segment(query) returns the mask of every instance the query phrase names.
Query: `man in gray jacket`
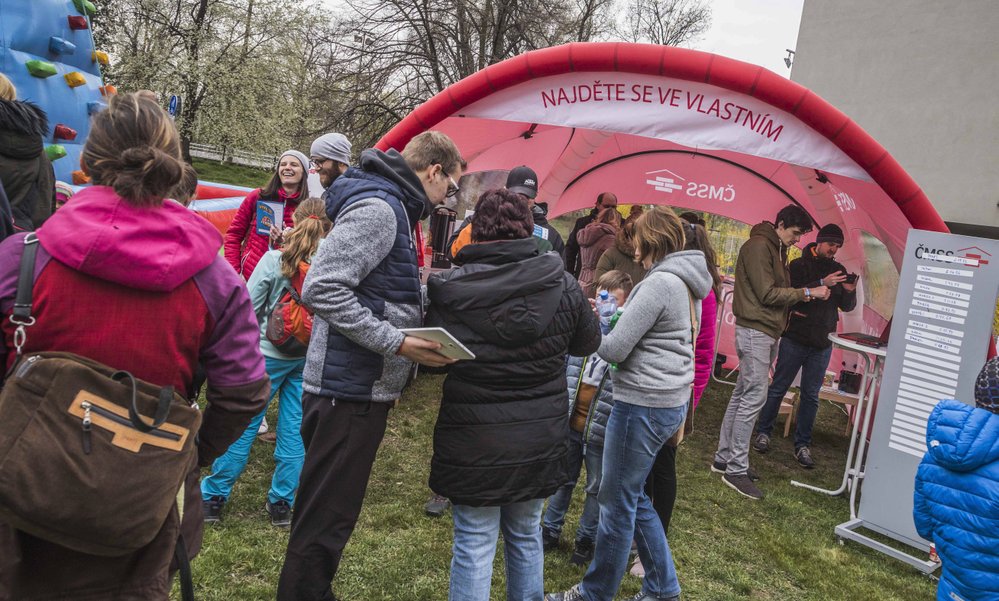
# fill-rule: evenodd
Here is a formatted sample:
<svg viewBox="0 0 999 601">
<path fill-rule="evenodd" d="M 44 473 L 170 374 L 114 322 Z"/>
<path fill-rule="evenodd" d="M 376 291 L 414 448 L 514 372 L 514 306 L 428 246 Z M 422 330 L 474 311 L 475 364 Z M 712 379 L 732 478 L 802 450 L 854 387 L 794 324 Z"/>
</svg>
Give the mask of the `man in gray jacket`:
<svg viewBox="0 0 999 601">
<path fill-rule="evenodd" d="M 330 585 L 358 517 L 376 452 L 384 434 L 388 412 L 415 371 L 415 362 L 437 367 L 454 362 L 436 352 L 441 345 L 406 335 L 399 329 L 422 326 L 424 308 L 412 227 L 457 190 L 456 180 L 461 176 L 461 156 L 451 139 L 438 132 L 423 132 L 408 143 L 403 152 L 368 149 L 361 154 L 359 168 L 351 168 L 335 180 L 323 197 L 334 227 L 317 252 L 303 287 L 302 301 L 314 311 L 313 329 L 304 371 L 301 430 L 306 453 L 296 500 L 288 548 L 278 587 L 279 601 L 333 600 Z"/>
</svg>

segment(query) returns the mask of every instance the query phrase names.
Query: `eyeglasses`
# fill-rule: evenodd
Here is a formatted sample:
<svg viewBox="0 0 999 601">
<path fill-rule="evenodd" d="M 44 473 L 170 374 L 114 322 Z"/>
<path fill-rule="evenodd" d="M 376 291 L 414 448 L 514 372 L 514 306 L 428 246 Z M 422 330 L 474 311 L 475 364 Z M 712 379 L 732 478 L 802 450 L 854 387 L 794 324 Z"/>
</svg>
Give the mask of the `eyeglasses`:
<svg viewBox="0 0 999 601">
<path fill-rule="evenodd" d="M 315 169 L 321 169 L 324 164 L 328 161 L 333 159 L 324 158 L 320 159 L 316 159 L 312 158 L 314 159 L 310 159 L 310 165 Z"/>
<path fill-rule="evenodd" d="M 446 197 L 450 198 L 455 196 L 459 191 L 459 186 L 451 176 L 442 168 L 441 172 L 449 181 L 448 187 L 446 193 Z"/>
</svg>

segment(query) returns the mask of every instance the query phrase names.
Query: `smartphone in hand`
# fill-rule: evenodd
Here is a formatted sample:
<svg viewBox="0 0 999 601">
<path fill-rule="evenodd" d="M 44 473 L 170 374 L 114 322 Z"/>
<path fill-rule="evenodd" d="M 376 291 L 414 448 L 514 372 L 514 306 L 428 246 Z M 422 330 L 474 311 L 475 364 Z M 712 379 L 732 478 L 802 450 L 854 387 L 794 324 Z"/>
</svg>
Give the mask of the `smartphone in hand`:
<svg viewBox="0 0 999 601">
<path fill-rule="evenodd" d="M 854 273 L 849 273 L 847 274 L 846 275 L 846 279 L 843 281 L 848 284 L 855 284 L 858 278 L 858 274 Z"/>
</svg>

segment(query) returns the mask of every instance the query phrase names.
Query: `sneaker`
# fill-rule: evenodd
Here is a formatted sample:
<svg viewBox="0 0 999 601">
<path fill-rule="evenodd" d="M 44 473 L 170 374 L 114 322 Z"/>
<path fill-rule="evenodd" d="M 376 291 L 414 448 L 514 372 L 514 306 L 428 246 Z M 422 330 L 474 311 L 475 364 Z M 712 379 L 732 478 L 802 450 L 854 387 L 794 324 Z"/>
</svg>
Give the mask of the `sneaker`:
<svg viewBox="0 0 999 601">
<path fill-rule="evenodd" d="M 287 501 L 281 500 L 274 503 L 267 501 L 265 504 L 265 509 L 269 515 L 272 526 L 280 528 L 288 528 L 291 524 L 291 516 L 292 510 L 290 505 Z"/>
<path fill-rule="evenodd" d="M 801 466 L 807 469 L 812 469 L 815 467 L 815 463 L 811 456 L 809 447 L 804 446 L 797 449 L 794 453 L 794 455 Z"/>
<path fill-rule="evenodd" d="M 258 428 L 257 434 L 259 435 L 268 432 L 269 427 L 266 418 L 267 417 L 263 418 Z"/>
<path fill-rule="evenodd" d="M 753 444 L 753 449 L 760 453 L 767 453 L 770 449 L 770 436 L 766 434 L 759 433 L 756 438 Z"/>
<path fill-rule="evenodd" d="M 569 561 L 574 565 L 579 566 L 586 566 L 591 562 L 594 556 L 594 541 L 591 539 L 580 539 L 575 542 L 574 551 Z"/>
<path fill-rule="evenodd" d="M 214 524 L 222 522 L 222 511 L 227 499 L 221 496 L 214 496 L 207 499 L 203 500 L 203 504 L 204 524 Z"/>
<path fill-rule="evenodd" d="M 660 597 L 657 597 L 643 591 L 628 599 L 627 601 L 679 601 L 680 597 L 679 595 L 664 598 Z"/>
<path fill-rule="evenodd" d="M 718 461 L 714 461 L 711 467 L 711 471 L 715 473 L 724 474 L 726 473 L 727 464 Z M 761 479 L 757 472 L 750 466 L 747 470 L 747 474 L 753 482 L 761 481 Z"/>
<path fill-rule="evenodd" d="M 756 486 L 748 475 L 731 475 L 726 473 L 721 480 L 728 486 L 732 488 L 744 496 L 756 500 L 761 500 L 764 496 L 763 492 Z"/>
<path fill-rule="evenodd" d="M 579 583 L 566 591 L 555 593 L 549 593 L 544 596 L 544 601 L 585 601 L 581 593 Z"/>
<path fill-rule="evenodd" d="M 444 515 L 451 506 L 451 502 L 447 498 L 437 494 L 433 494 L 427 502 L 424 507 L 426 515 L 433 517 L 440 517 Z"/>
<path fill-rule="evenodd" d="M 644 578 L 645 574 L 645 570 L 640 558 L 636 558 L 629 571 L 630 575 L 640 578 Z"/>
<path fill-rule="evenodd" d="M 267 443 L 276 444 L 277 436 L 276 432 L 269 431 L 262 434 L 257 434 L 257 439 Z"/>
<path fill-rule="evenodd" d="M 546 553 L 555 550 L 559 547 L 560 539 L 560 533 L 554 533 L 542 527 L 542 532 L 543 552 Z"/>
</svg>

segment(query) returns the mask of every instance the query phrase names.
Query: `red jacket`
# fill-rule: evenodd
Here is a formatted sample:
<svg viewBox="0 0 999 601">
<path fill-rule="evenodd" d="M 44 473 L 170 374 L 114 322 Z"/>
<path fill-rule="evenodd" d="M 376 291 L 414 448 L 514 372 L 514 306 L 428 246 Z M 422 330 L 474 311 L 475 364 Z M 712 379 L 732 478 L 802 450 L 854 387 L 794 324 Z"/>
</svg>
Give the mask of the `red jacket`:
<svg viewBox="0 0 999 601">
<path fill-rule="evenodd" d="M 269 249 L 269 236 L 256 233 L 257 200 L 261 200 L 262 190 L 258 189 L 249 193 L 241 204 L 225 235 L 224 252 L 225 260 L 247 281 L 260 259 Z M 293 227 L 292 215 L 301 199 L 288 197 L 283 189 L 278 189 L 277 198 L 265 198 L 264 200 L 284 202 L 285 207 L 283 217 L 284 227 Z"/>
<path fill-rule="evenodd" d="M 265 403 L 270 388 L 259 349 L 257 325 L 245 286 L 217 253 L 222 239 L 209 223 L 171 200 L 156 208 L 137 208 L 119 199 L 110 188 L 95 186 L 79 193 L 37 230 L 39 242 L 33 289 L 33 315 L 37 321 L 27 332 L 26 352 L 53 350 L 74 352 L 130 372 L 159 386 L 172 384 L 179 390 L 188 390 L 199 362 L 208 376 L 207 404 L 198 436 L 199 464 L 206 467 L 236 440 Z M 177 520 L 168 520 L 151 544 L 124 557 L 99 557 L 78 553 L 0 525 L 0 599 L 166 599 L 169 591 L 168 570 L 177 537 Z M 12 311 L 24 235 L 15 235 L 0 243 L 0 366 L 13 363 L 12 328 L 7 318 Z M 201 545 L 202 507 L 197 468 L 185 480 L 184 521 L 179 526 L 192 557 Z"/>
</svg>

